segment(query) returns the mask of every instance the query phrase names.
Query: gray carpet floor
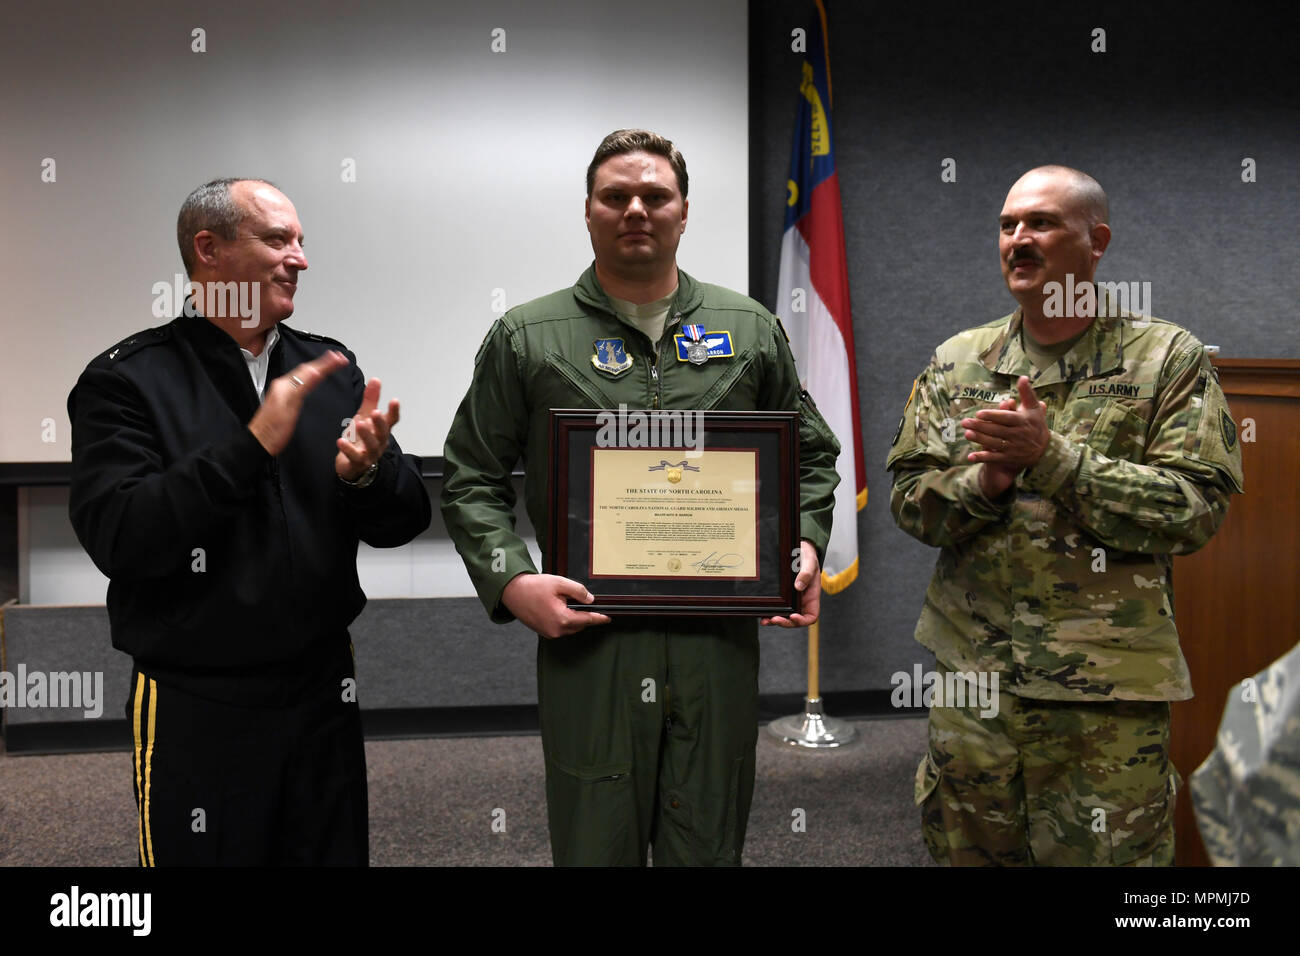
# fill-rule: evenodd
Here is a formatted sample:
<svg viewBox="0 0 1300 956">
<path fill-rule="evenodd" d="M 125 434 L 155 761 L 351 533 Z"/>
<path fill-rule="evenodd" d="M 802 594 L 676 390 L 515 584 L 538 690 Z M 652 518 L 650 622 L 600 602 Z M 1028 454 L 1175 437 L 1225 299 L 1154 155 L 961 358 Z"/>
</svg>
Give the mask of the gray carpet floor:
<svg viewBox="0 0 1300 956">
<path fill-rule="evenodd" d="M 377 866 L 545 866 L 550 864 L 540 738 L 533 736 L 368 741 L 366 746 L 369 778 L 371 863 Z M 926 747 L 926 720 L 910 718 L 857 721 L 858 740 L 846 748 L 812 753 L 788 747 L 761 732 L 757 758 L 757 785 L 747 831 L 746 866 L 930 865 L 912 798 L 914 770 Z M 0 866 L 134 866 L 137 830 L 127 753 L 44 756 L 0 755 Z"/>
</svg>

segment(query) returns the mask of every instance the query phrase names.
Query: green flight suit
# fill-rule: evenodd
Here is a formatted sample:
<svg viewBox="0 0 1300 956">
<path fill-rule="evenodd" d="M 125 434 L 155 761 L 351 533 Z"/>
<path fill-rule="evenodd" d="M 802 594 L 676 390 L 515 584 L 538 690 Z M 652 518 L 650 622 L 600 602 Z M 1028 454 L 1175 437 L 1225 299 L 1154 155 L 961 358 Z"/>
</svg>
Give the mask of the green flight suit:
<svg viewBox="0 0 1300 956">
<path fill-rule="evenodd" d="M 950 671 L 998 676 L 1001 690 L 1016 696 L 1003 710 L 1012 716 L 982 722 L 990 743 L 959 727 L 960 714 L 931 712 L 931 750 L 918 769 L 916 790 L 932 855 L 941 860 L 999 862 L 1151 862 L 1171 857 L 1173 796 L 1179 779 L 1167 757 L 1168 702 L 1191 697 L 1191 682 L 1174 623 L 1172 558 L 1204 546 L 1225 517 L 1230 494 L 1243 489 L 1236 425 L 1200 341 L 1173 323 L 1117 310 L 1105 300 L 1098 317 L 1071 349 L 1045 370 L 1034 367 L 1021 345 L 1021 311 L 951 337 L 941 345 L 914 386 L 887 460 L 894 477 L 890 509 L 902 530 L 941 550 L 914 635 Z M 1027 375 L 1046 412 L 1050 438 L 1046 453 L 995 501 L 983 494 L 961 421 L 1016 395 L 1017 377 Z M 1048 788 L 1061 788 L 1066 797 L 1032 793 L 1027 748 L 1091 766 L 1091 778 L 1061 772 Z M 1044 728 L 1084 726 L 1090 731 L 1044 742 Z M 1122 713 L 1131 725 L 1107 724 L 1104 713 Z M 1124 821 L 1121 832 L 1100 825 L 1103 819 Z"/>
<path fill-rule="evenodd" d="M 830 531 L 839 444 L 800 385 L 788 344 L 777 320 L 750 298 L 694 280 L 680 269 L 678 290 L 658 349 L 643 333 L 615 314 L 592 266 L 574 286 L 512 309 L 492 326 L 476 358 L 474 377 L 447 437 L 441 513 L 488 614 L 499 623 L 514 619 L 499 600 L 506 584 L 517 574 L 536 571 L 524 542 L 515 532 L 511 472 L 521 455 L 526 464 L 525 505 L 545 554 L 549 409 L 557 408 L 753 410 L 800 410 L 800 534 L 823 553 Z M 648 845 L 658 864 L 739 864 L 753 785 L 757 719 L 758 638 L 755 619 L 624 618 L 555 640 L 538 639 L 538 686 L 553 856 L 557 864 L 644 864 Z M 733 354 L 696 365 L 679 359 L 673 336 L 677 322 L 730 333 Z M 628 364 L 606 347 L 597 341 L 620 339 Z"/>
</svg>

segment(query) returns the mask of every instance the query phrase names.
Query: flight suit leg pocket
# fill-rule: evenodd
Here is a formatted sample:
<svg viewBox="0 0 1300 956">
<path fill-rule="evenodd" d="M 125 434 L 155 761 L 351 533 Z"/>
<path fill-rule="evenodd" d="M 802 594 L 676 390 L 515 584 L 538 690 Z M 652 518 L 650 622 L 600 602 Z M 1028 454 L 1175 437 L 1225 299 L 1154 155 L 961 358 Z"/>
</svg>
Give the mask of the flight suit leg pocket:
<svg viewBox="0 0 1300 956">
<path fill-rule="evenodd" d="M 656 866 L 740 866 L 753 783 L 746 787 L 747 772 L 752 780 L 752 769 L 745 756 L 733 758 L 716 779 L 725 783 L 725 790 L 699 790 L 693 787 L 665 787 L 659 794 L 657 830 L 654 842 L 654 861 Z"/>
<path fill-rule="evenodd" d="M 631 762 L 579 766 L 571 766 L 553 759 L 546 759 L 548 814 L 553 855 L 556 865 L 598 866 L 639 865 L 644 863 L 644 850 L 638 853 L 636 845 L 636 809 Z"/>
</svg>

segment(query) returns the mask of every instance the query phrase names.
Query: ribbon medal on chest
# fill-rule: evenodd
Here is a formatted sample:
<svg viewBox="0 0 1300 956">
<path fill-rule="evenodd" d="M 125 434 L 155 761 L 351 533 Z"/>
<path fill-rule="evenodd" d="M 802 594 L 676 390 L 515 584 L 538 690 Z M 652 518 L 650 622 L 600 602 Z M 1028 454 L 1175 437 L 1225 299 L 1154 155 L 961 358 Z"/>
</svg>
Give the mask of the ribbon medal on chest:
<svg viewBox="0 0 1300 956">
<path fill-rule="evenodd" d="M 685 324 L 682 328 L 688 340 L 684 344 L 686 358 L 691 364 L 701 365 L 706 363 L 709 358 L 709 347 L 704 340 L 705 328 L 702 324 Z"/>
</svg>

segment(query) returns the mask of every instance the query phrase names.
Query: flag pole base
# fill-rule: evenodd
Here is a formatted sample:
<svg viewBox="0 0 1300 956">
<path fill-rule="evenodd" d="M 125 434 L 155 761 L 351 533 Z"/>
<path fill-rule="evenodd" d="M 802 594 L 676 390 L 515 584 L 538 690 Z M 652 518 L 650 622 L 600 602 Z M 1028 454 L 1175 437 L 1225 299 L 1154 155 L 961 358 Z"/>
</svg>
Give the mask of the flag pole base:
<svg viewBox="0 0 1300 956">
<path fill-rule="evenodd" d="M 792 746 L 813 749 L 827 749 L 843 746 L 853 741 L 857 735 L 856 728 L 848 722 L 824 716 L 822 698 L 805 698 L 805 711 L 801 714 L 776 719 L 767 726 L 768 732 L 782 742 Z"/>
</svg>

